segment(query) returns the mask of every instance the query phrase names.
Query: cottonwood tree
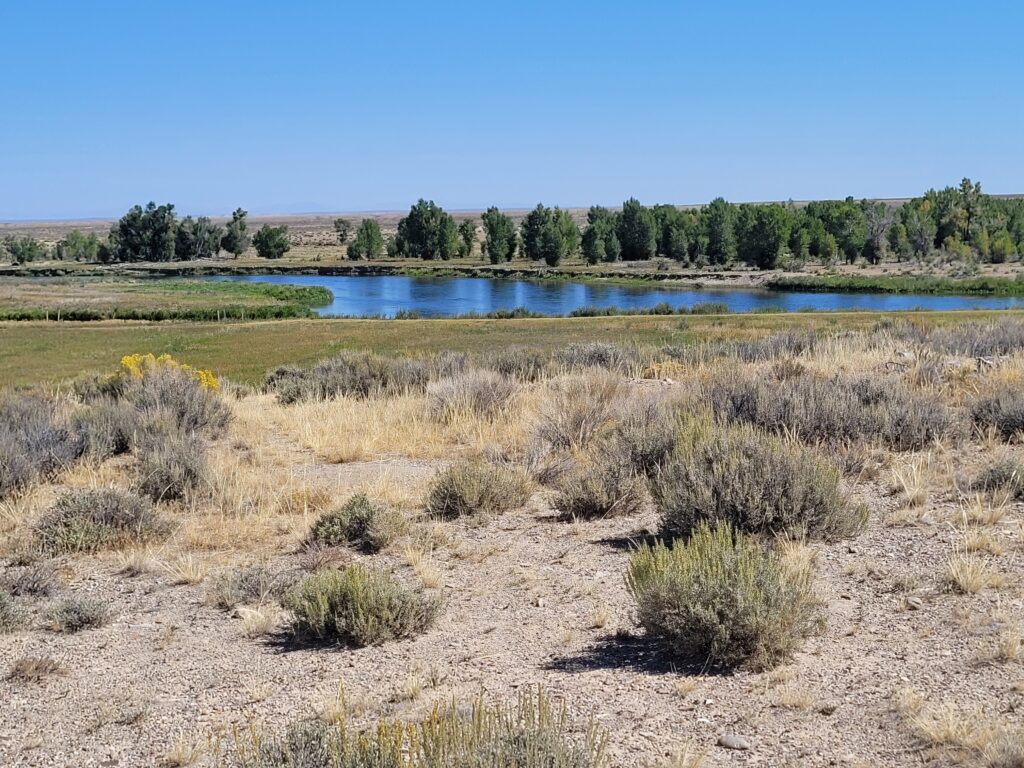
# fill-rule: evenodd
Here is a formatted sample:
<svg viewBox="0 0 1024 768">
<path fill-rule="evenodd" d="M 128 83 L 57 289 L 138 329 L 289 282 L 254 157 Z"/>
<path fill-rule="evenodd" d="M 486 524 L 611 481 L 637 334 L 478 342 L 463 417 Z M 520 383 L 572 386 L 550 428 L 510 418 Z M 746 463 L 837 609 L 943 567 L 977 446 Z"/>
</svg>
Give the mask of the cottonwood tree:
<svg viewBox="0 0 1024 768">
<path fill-rule="evenodd" d="M 337 234 L 340 244 L 344 245 L 352 231 L 353 224 L 348 218 L 336 218 L 333 223 L 334 228 Z"/>
<path fill-rule="evenodd" d="M 418 258 L 426 260 L 449 260 L 459 253 L 459 237 L 458 228 L 452 216 L 431 201 L 420 199 L 410 210 L 409 214 L 398 222 L 398 230 L 393 242 L 394 255 L 409 258 Z"/>
<path fill-rule="evenodd" d="M 250 238 L 248 234 L 247 213 L 244 209 L 238 208 L 232 214 L 232 218 L 226 227 L 225 233 L 221 241 L 221 248 L 232 254 L 237 258 L 246 251 L 250 243 Z"/>
<path fill-rule="evenodd" d="M 151 261 L 161 262 L 174 260 L 176 256 L 175 252 L 177 223 L 173 204 L 158 205 L 151 201 L 144 207 L 135 205 L 117 222 L 111 228 L 104 254 L 108 260 L 116 262 Z"/>
<path fill-rule="evenodd" d="M 187 215 L 178 225 L 176 234 L 175 247 L 175 257 L 180 260 L 190 260 L 211 258 L 219 253 L 224 232 L 223 227 L 215 224 L 207 217 L 193 218 Z"/>
<path fill-rule="evenodd" d="M 617 235 L 621 245 L 621 258 L 626 261 L 641 260 L 653 258 L 656 252 L 657 244 L 657 228 L 653 212 L 634 198 L 630 198 L 623 204 L 622 209 L 617 221 Z"/>
<path fill-rule="evenodd" d="M 362 220 L 355 233 L 354 240 L 347 246 L 347 258 L 352 259 L 376 259 L 384 255 L 385 246 L 379 224 L 375 219 L 366 218 Z"/>
<path fill-rule="evenodd" d="M 55 248 L 55 257 L 61 260 L 85 262 L 93 262 L 97 260 L 101 245 L 99 240 L 94 233 L 85 234 L 76 229 L 70 232 L 58 242 Z"/>
<path fill-rule="evenodd" d="M 468 258 L 472 256 L 474 245 L 476 241 L 476 222 L 473 218 L 464 220 L 458 225 L 459 239 L 459 250 L 458 255 L 462 258 Z"/>
<path fill-rule="evenodd" d="M 252 238 L 252 243 L 260 258 L 273 259 L 281 258 L 290 248 L 290 243 L 287 226 L 279 226 L 263 225 Z"/>
<path fill-rule="evenodd" d="M 733 221 L 734 217 L 732 207 L 723 197 L 717 197 L 702 212 L 708 240 L 707 254 L 711 263 L 721 265 L 731 262 L 737 255 L 737 244 Z"/>
<path fill-rule="evenodd" d="M 498 208 L 491 206 L 484 214 L 482 218 L 485 234 L 483 249 L 492 265 L 513 260 L 516 248 L 518 235 L 514 224 L 511 218 L 500 212 Z"/>
</svg>

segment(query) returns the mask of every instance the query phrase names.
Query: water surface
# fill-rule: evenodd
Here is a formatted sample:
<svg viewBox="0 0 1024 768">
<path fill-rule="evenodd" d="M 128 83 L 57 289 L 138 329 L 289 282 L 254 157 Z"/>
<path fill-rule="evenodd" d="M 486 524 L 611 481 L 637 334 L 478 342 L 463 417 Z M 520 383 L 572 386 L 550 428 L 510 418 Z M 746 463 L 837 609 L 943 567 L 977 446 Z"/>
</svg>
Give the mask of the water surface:
<svg viewBox="0 0 1024 768">
<path fill-rule="evenodd" d="M 664 302 L 677 308 L 689 308 L 698 303 L 721 302 L 732 312 L 751 312 L 774 309 L 790 312 L 852 310 L 890 311 L 915 309 L 948 310 L 1024 307 L 1024 297 L 991 297 L 914 294 L 772 291 L 751 288 L 695 289 L 654 284 L 634 285 L 464 277 L 272 275 L 211 277 L 217 279 L 327 287 L 334 297 L 331 304 L 315 308 L 321 316 L 392 316 L 401 311 L 414 311 L 426 317 L 442 317 L 523 308 L 547 315 L 565 315 L 584 306 L 648 309 Z"/>
</svg>

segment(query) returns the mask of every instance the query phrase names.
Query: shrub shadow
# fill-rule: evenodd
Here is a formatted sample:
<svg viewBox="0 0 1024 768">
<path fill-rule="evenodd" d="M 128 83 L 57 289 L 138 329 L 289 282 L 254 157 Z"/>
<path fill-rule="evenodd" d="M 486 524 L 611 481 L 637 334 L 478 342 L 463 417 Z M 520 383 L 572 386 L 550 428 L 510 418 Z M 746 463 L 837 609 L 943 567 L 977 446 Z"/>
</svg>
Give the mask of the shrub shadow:
<svg viewBox="0 0 1024 768">
<path fill-rule="evenodd" d="M 717 675 L 728 675 L 731 670 L 716 666 L 709 666 L 705 658 L 686 660 L 673 657 L 666 653 L 656 644 L 642 636 L 630 633 L 616 633 L 602 638 L 588 648 L 577 654 L 559 657 L 551 660 L 543 667 L 548 670 L 575 673 L 606 669 L 629 669 L 650 674 Z"/>
</svg>

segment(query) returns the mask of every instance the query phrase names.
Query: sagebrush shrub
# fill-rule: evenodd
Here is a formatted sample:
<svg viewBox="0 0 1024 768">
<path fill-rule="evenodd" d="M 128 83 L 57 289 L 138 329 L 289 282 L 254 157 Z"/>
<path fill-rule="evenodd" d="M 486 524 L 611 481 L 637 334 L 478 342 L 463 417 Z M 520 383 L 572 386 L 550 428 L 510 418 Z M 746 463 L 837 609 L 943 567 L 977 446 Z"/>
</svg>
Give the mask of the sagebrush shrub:
<svg viewBox="0 0 1024 768">
<path fill-rule="evenodd" d="M 621 376 L 601 371 L 592 371 L 585 373 L 561 377 L 549 383 L 539 407 L 534 428 L 534 438 L 556 449 L 577 450 L 584 447 L 592 438 L 611 418 L 613 405 L 622 388 Z"/>
<path fill-rule="evenodd" d="M 570 719 L 564 704 L 555 705 L 542 691 L 526 690 L 513 705 L 489 704 L 479 697 L 469 706 L 436 706 L 423 721 L 384 720 L 363 732 L 349 723 L 347 713 L 332 723 L 308 719 L 291 723 L 280 737 L 253 734 L 253 744 L 239 744 L 238 757 L 242 768 L 448 768 L 606 768 L 609 763 L 606 751 L 607 737 L 592 720 L 581 730 Z"/>
<path fill-rule="evenodd" d="M 656 472 L 676 446 L 677 420 L 671 403 L 664 398 L 647 395 L 637 395 L 615 408 L 612 413 L 613 425 L 610 432 L 608 449 L 617 451 L 622 460 L 644 475 L 650 475 Z"/>
<path fill-rule="evenodd" d="M 364 494 L 356 494 L 338 509 L 322 513 L 314 523 L 306 539 L 307 545 L 336 546 L 350 546 L 366 553 L 375 553 L 387 547 L 407 530 L 407 521 L 401 513 L 382 504 L 373 502 Z"/>
<path fill-rule="evenodd" d="M 100 399 L 74 416 L 73 427 L 81 437 L 84 454 L 99 459 L 124 454 L 131 450 L 135 437 L 142 424 L 142 415 L 130 402 L 123 400 Z"/>
<path fill-rule="evenodd" d="M 0 635 L 13 632 L 22 627 L 24 623 L 24 616 L 22 612 L 19 608 L 12 594 L 5 588 L 0 585 Z"/>
<path fill-rule="evenodd" d="M 190 369 L 175 365 L 160 365 L 145 368 L 139 376 L 131 377 L 126 380 L 122 397 L 129 401 L 149 420 L 169 421 L 185 432 L 205 431 L 215 434 L 221 433 L 231 419 L 231 411 L 216 389 L 205 386 Z"/>
<path fill-rule="evenodd" d="M 971 417 L 974 425 L 982 429 L 994 427 L 1003 439 L 1009 440 L 1024 433 L 1024 394 L 1020 386 L 1010 386 L 1006 385 L 978 397 L 971 405 Z"/>
<path fill-rule="evenodd" d="M 85 596 L 70 596 L 57 601 L 50 606 L 45 613 L 45 617 L 51 630 L 56 632 L 73 633 L 87 629 L 98 628 L 108 623 L 113 617 L 113 612 L 105 601 L 100 598 Z"/>
<path fill-rule="evenodd" d="M 45 476 L 76 461 L 82 454 L 82 443 L 78 434 L 67 426 L 59 416 L 54 402 L 39 395 L 21 395 L 0 400 L 0 499 L 26 486 L 39 477 Z"/>
<path fill-rule="evenodd" d="M 1024 464 L 1010 457 L 1005 457 L 998 460 L 984 469 L 971 481 L 971 490 L 990 492 L 1001 491 L 1019 497 L 1024 495 Z"/>
<path fill-rule="evenodd" d="M 708 400 L 716 414 L 724 420 L 749 423 L 770 431 L 792 434 L 807 442 L 837 445 L 862 440 L 880 440 L 895 450 L 917 450 L 939 438 L 956 433 L 956 423 L 948 408 L 935 396 L 924 393 L 912 393 L 902 382 L 866 376 L 839 376 L 827 379 L 807 374 L 770 382 L 750 375 L 732 375 L 728 378 L 721 377 L 708 389 Z"/>
<path fill-rule="evenodd" d="M 599 368 L 621 372 L 627 372 L 637 367 L 639 363 L 639 356 L 636 350 L 618 345 L 604 342 L 584 342 L 571 344 L 555 353 L 555 361 L 566 369 Z"/>
<path fill-rule="evenodd" d="M 296 634 L 321 639 L 333 640 L 359 647 L 381 644 L 388 641 L 410 637 L 423 633 L 433 624 L 441 609 L 441 600 L 409 589 L 398 583 L 390 573 L 353 564 L 341 570 L 322 571 L 306 578 L 287 598 L 287 605 L 294 614 L 293 629 Z"/>
<path fill-rule="evenodd" d="M 511 379 L 526 382 L 534 382 L 542 378 L 547 369 L 548 359 L 545 355 L 535 348 L 516 346 L 504 348 L 484 358 L 483 365 Z"/>
<path fill-rule="evenodd" d="M 87 552 L 156 540 L 165 537 L 171 528 L 166 520 L 155 510 L 150 502 L 134 494 L 110 488 L 98 489 L 76 489 L 63 493 L 55 503 L 35 524 L 34 530 L 41 549 L 51 555 L 78 552 Z"/>
<path fill-rule="evenodd" d="M 506 407 L 516 391 L 515 385 L 504 376 L 492 371 L 474 369 L 448 377 L 438 379 L 429 383 L 426 388 L 427 404 L 427 413 L 433 418 L 443 422 L 451 421 L 463 414 L 469 414 L 480 418 L 489 419 L 495 417 Z"/>
<path fill-rule="evenodd" d="M 4 579 L 0 589 L 6 588 L 12 595 L 22 597 L 29 596 L 34 597 L 49 596 L 58 590 L 59 586 L 56 565 L 52 562 L 39 563 L 10 568 Z"/>
<path fill-rule="evenodd" d="M 697 428 L 683 439 L 651 481 L 652 496 L 661 515 L 661 533 L 668 538 L 686 537 L 702 522 L 725 522 L 742 531 L 772 533 L 806 534 L 811 537 L 829 539 L 853 536 L 866 525 L 867 511 L 863 505 L 853 505 L 841 491 L 839 471 L 813 450 L 746 428 L 717 427 L 709 430 Z"/>
<path fill-rule="evenodd" d="M 341 396 L 368 397 L 374 395 L 392 395 L 423 391 L 429 379 L 429 367 L 425 362 L 408 358 L 388 358 L 370 353 L 349 351 L 319 362 L 310 369 L 278 369 L 267 378 L 265 385 L 276 392 L 280 401 L 286 403 L 309 399 L 328 399 Z"/>
<path fill-rule="evenodd" d="M 523 506 L 528 502 L 532 492 L 532 483 L 528 474 L 520 467 L 509 464 L 477 461 L 457 461 L 437 474 L 429 489 L 426 510 L 432 516 L 449 519 L 478 515 L 487 515 L 504 512 Z"/>
<path fill-rule="evenodd" d="M 149 425 L 139 436 L 136 448 L 136 476 L 140 492 L 155 500 L 181 499 L 206 483 L 209 470 L 206 448 L 202 439 L 194 433 L 183 432 L 174 425 L 163 422 L 156 422 Z"/>
<path fill-rule="evenodd" d="M 282 601 L 297 581 L 297 575 L 290 572 L 274 573 L 265 564 L 253 564 L 218 575 L 212 580 L 209 588 L 208 599 L 214 606 L 227 610 L 243 605 L 260 605 L 270 601 Z"/>
<path fill-rule="evenodd" d="M 622 450 L 616 450 L 617 441 L 609 440 L 590 451 L 557 481 L 558 492 L 552 505 L 567 519 L 591 519 L 607 517 L 632 515 L 640 511 L 647 498 L 646 480 L 625 457 Z"/>
<path fill-rule="evenodd" d="M 627 573 L 627 586 L 636 603 L 637 619 L 648 635 L 678 659 L 699 663 L 708 662 L 731 666 L 746 664 L 757 669 L 768 668 L 790 656 L 817 624 L 818 612 L 809 572 L 789 569 L 774 552 L 767 550 L 757 538 L 735 531 L 726 523 L 713 527 L 701 522 L 687 541 L 677 541 L 671 549 L 660 542 L 653 546 L 644 545 L 631 558 Z"/>
</svg>

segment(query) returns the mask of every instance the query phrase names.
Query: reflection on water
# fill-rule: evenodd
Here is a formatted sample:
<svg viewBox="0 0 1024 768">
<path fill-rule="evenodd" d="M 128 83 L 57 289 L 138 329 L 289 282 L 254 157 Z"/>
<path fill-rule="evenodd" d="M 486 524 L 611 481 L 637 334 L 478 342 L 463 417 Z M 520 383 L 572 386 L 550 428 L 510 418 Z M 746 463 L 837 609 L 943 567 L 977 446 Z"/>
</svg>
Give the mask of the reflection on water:
<svg viewBox="0 0 1024 768">
<path fill-rule="evenodd" d="M 773 308 L 789 311 L 810 310 L 904 310 L 918 308 L 941 310 L 980 308 L 993 309 L 1024 306 L 1022 297 L 978 297 L 968 296 L 766 291 L 740 288 L 691 290 L 660 285 L 622 285 L 459 277 L 277 275 L 210 278 L 327 287 L 335 297 L 332 303 L 315 309 L 323 316 L 364 315 L 394 316 L 399 311 L 414 311 L 428 317 L 439 317 L 513 309 L 519 307 L 543 314 L 564 315 L 584 306 L 630 309 L 649 308 L 663 302 L 677 308 L 713 301 L 723 303 L 733 312 L 747 312 Z"/>
</svg>

